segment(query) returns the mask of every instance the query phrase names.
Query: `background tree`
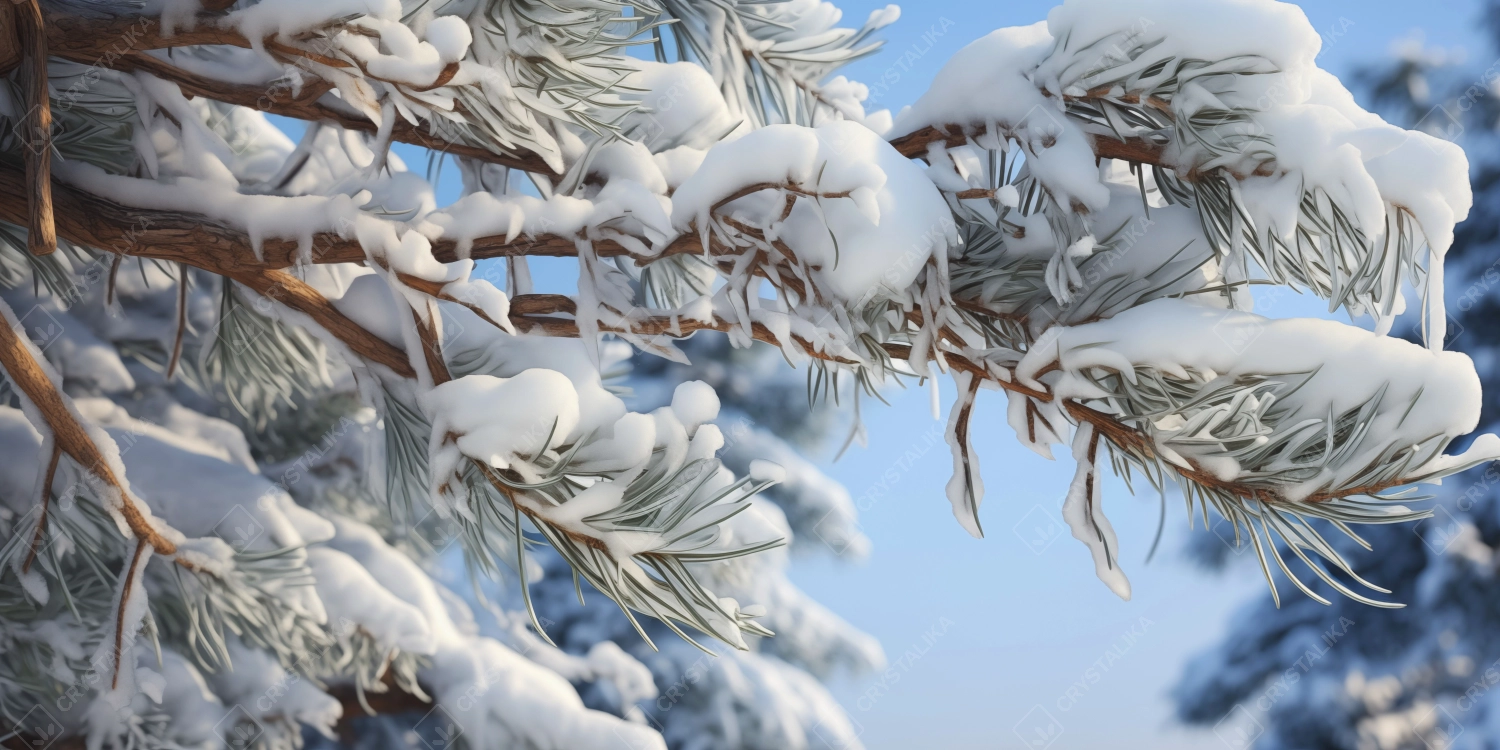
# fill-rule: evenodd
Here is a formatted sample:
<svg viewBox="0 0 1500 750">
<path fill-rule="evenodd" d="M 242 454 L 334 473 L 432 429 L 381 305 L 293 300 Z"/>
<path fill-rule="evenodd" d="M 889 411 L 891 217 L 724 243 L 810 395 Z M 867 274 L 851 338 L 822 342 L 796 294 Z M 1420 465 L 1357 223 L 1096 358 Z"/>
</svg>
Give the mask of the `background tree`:
<svg viewBox="0 0 1500 750">
<path fill-rule="evenodd" d="M 1487 436 L 1453 457 L 1448 442 L 1473 430 L 1481 397 L 1471 360 L 1444 350 L 1442 258 L 1470 202 L 1465 156 L 1449 142 L 1385 125 L 1314 64 L 1319 38 L 1296 8 L 1270 2 L 1070 2 L 1035 26 L 998 30 L 960 51 L 921 100 L 895 117 L 863 111 L 864 87 L 832 74 L 898 15 L 893 6 L 848 29 L 828 3 L 261 1 L 150 6 L 32 2 L 0 6 L 6 85 L 0 89 L 0 218 L 4 233 L 3 426 L 0 708 L 21 742 L 82 741 L 111 747 L 296 746 L 317 735 L 343 743 L 551 747 L 791 747 L 859 742 L 816 678 L 880 663 L 879 649 L 786 582 L 786 542 L 812 527 L 844 555 L 862 552 L 849 500 L 780 440 L 816 433 L 817 418 L 786 417 L 786 379 L 758 375 L 771 357 L 803 370 L 808 401 L 849 408 L 857 440 L 862 402 L 899 382 L 958 393 L 946 429 L 955 469 L 946 493 L 959 524 L 978 537 L 984 487 L 968 430 L 980 388 L 1004 392 L 1017 438 L 1043 455 L 1066 442 L 1078 467 L 1062 512 L 1110 590 L 1130 596 L 1100 495 L 1100 467 L 1181 489 L 1191 515 L 1216 513 L 1252 542 L 1274 592 L 1273 568 L 1314 599 L 1316 582 L 1375 606 L 1400 606 L 1354 571 L 1324 533 L 1421 518 L 1401 491 L 1495 458 L 1500 440 Z M 1374 322 L 1376 333 L 1325 321 L 1272 321 L 1250 312 L 1252 284 L 1293 285 Z M 465 195 L 448 206 L 389 149 L 397 141 L 454 157 Z M 1426 292 L 1423 346 L 1387 335 L 1407 283 Z M 539 256 L 574 259 L 576 294 L 539 292 L 528 263 Z M 631 348 L 675 365 L 642 365 L 623 383 L 617 368 Z M 306 121 L 294 144 L 265 115 Z M 652 60 L 621 55 L 630 44 L 650 45 Z M 339 724 L 359 713 L 408 716 Z"/>
</svg>

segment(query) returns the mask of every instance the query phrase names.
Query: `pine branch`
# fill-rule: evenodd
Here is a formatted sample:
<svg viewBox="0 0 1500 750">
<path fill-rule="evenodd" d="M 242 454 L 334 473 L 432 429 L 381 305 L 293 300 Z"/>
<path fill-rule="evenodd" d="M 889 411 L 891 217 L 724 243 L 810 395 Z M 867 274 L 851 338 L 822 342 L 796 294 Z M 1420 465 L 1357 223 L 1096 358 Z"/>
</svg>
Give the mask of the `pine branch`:
<svg viewBox="0 0 1500 750">
<path fill-rule="evenodd" d="M 264 238 L 259 259 L 246 231 L 211 217 L 191 213 L 129 207 L 76 188 L 54 177 L 52 187 L 58 233 L 76 244 L 123 255 L 183 263 L 221 275 L 289 268 L 298 262 L 298 242 L 292 239 Z M 508 242 L 503 235 L 477 238 L 468 257 L 475 259 L 528 256 L 545 257 L 577 257 L 575 238 L 546 234 L 534 238 L 520 237 Z M 24 167 L 11 156 L 0 154 L 0 219 L 26 227 L 27 184 Z M 357 241 L 326 232 L 313 235 L 311 259 L 314 263 L 364 262 L 366 254 Z M 702 247 L 696 235 L 684 234 L 655 256 L 635 255 L 614 240 L 597 241 L 596 252 L 600 257 L 629 256 L 639 261 L 682 254 L 702 254 Z M 456 239 L 440 239 L 433 243 L 433 255 L 439 262 L 450 263 L 459 259 Z M 728 252 L 728 248 L 719 248 L 714 252 Z"/>
<path fill-rule="evenodd" d="M 59 183 L 54 186 L 60 230 L 70 241 L 132 255 L 178 261 L 232 278 L 305 314 L 359 354 L 407 378 L 416 376 L 404 352 L 353 323 L 306 284 L 281 270 L 296 261 L 296 243 L 284 240 L 266 240 L 262 260 L 257 260 L 245 232 L 207 218 L 187 214 L 127 208 Z M 508 241 L 499 235 L 475 240 L 468 258 L 529 256 L 569 257 L 578 255 L 574 238 L 545 235 Z M 577 322 L 548 315 L 571 312 L 572 301 L 517 298 L 510 320 L 518 331 L 568 337 L 578 336 Z M 600 331 L 639 335 L 684 337 L 701 330 L 728 331 L 732 323 L 721 319 L 701 321 L 632 313 L 630 329 L 601 326 Z M 1143 458 L 1154 455 L 1148 437 L 1106 414 L 1072 401 L 1064 406 L 1072 418 L 1095 425 L 1115 445 Z M 1122 158 L 1160 165 L 1164 148 L 1145 140 L 1093 136 L 1099 158 Z M 604 257 L 627 255 L 642 263 L 678 254 L 702 254 L 700 237 L 691 232 L 681 235 L 656 255 L 642 256 L 608 240 L 596 243 L 597 255 Z M 361 262 L 366 255 L 357 242 L 326 233 L 314 236 L 313 262 Z M 26 194 L 19 170 L 0 157 L 0 217 L 20 223 L 16 203 Z M 1172 467 L 1187 479 L 1234 496 L 1262 502 L 1277 502 L 1272 493 L 1221 481 L 1197 467 Z M 992 381 L 1000 387 L 1047 402 L 1052 396 L 1015 383 L 987 367 L 949 351 L 943 352 L 950 365 Z M 921 156 L 930 142 L 967 142 L 961 127 L 948 126 L 945 133 L 931 127 L 892 142 L 906 155 Z M 457 241 L 442 238 L 433 245 L 433 256 L 442 263 L 458 260 Z M 740 254 L 745 249 L 726 245 L 711 235 L 710 256 Z M 798 340 L 793 343 L 813 358 L 853 365 L 816 350 L 809 342 Z M 765 326 L 754 324 L 751 337 L 781 347 L 781 343 Z M 911 353 L 905 344 L 883 343 L 884 351 L 895 359 L 908 359 Z M 1360 493 L 1377 492 L 1404 484 L 1398 481 L 1358 488 Z M 1308 499 L 1317 502 L 1336 498 L 1326 493 Z M 970 311 L 983 308 L 970 301 L 961 303 Z M 787 186 L 761 185 L 757 190 Z"/>
<path fill-rule="evenodd" d="M 426 306 L 426 319 L 415 309 L 410 310 L 417 330 L 424 361 L 433 384 L 438 385 L 451 381 L 452 377 L 447 367 L 445 358 L 442 353 L 441 342 L 437 327 L 439 312 L 434 304 L 428 302 Z"/>
<path fill-rule="evenodd" d="M 223 276 L 250 268 L 257 270 L 287 268 L 294 264 L 297 248 L 295 240 L 267 239 L 263 244 L 264 261 L 257 260 L 247 233 L 211 218 L 189 213 L 128 208 L 53 179 L 54 214 L 59 234 L 76 244 L 122 255 L 185 263 Z M 14 157 L 0 154 L 0 219 L 26 227 L 28 189 L 24 169 Z M 331 245 L 346 242 L 335 235 L 319 235 L 317 240 Z M 348 241 L 356 250 L 359 244 Z"/>
<path fill-rule="evenodd" d="M 368 119 L 343 108 L 324 104 L 324 95 L 333 89 L 332 84 L 319 79 L 304 85 L 300 93 L 276 84 L 259 85 L 226 83 L 194 73 L 139 52 L 131 52 L 110 63 L 110 68 L 124 72 L 143 71 L 177 84 L 186 96 L 206 98 L 263 112 L 311 122 L 331 122 L 348 130 L 376 133 L 379 127 Z M 538 156 L 525 152 L 514 154 L 497 153 L 489 149 L 456 142 L 434 135 L 402 119 L 394 123 L 391 137 L 395 141 L 481 161 L 498 164 L 529 172 L 551 174 L 555 172 Z"/>
<path fill-rule="evenodd" d="M 265 262 L 256 261 L 246 233 L 207 218 L 180 213 L 127 208 L 57 182 L 56 188 L 59 228 L 65 238 L 79 245 L 108 248 L 126 254 L 181 262 L 228 277 L 313 319 L 356 353 L 405 377 L 416 377 L 406 353 L 354 323 L 307 284 L 281 269 L 295 259 L 295 242 L 269 239 L 264 244 Z M 544 299 L 518 296 L 511 311 L 511 321 L 518 331 L 565 337 L 579 336 L 575 320 L 551 316 L 573 311 L 573 301 L 554 296 Z M 729 331 L 733 324 L 723 319 L 702 321 L 665 316 L 632 314 L 629 330 L 601 325 L 600 331 L 649 336 L 685 337 L 702 330 Z M 1146 457 L 1154 456 L 1148 437 L 1108 415 L 1074 401 L 1064 406 L 1071 417 L 1095 425 L 1116 446 Z M 536 242 L 522 238 L 506 244 L 501 237 L 475 242 L 472 258 L 526 255 L 576 256 L 573 239 L 547 236 Z M 944 358 L 954 368 L 977 375 L 1005 389 L 1048 402 L 1052 396 L 998 375 L 989 367 L 945 349 Z M 314 240 L 316 262 L 352 262 L 366 257 L 356 242 L 321 233 Z M 0 158 L 0 219 L 19 220 L 17 202 L 25 193 L 17 169 Z M 1267 502 L 1276 501 L 1264 492 L 1226 482 L 1195 468 L 1173 467 L 1189 479 L 1238 497 Z M 701 241 L 694 235 L 682 235 L 658 256 L 701 252 Z M 792 342 L 813 358 L 845 364 L 854 363 L 834 358 L 801 339 Z M 453 241 L 435 242 L 434 255 L 442 263 L 456 260 Z M 778 347 L 782 344 L 768 328 L 754 323 L 751 337 Z M 910 359 L 910 346 L 885 342 L 882 349 L 894 359 Z M 612 242 L 598 254 L 630 254 L 621 246 Z M 1399 481 L 1360 489 L 1376 493 L 1405 483 Z M 714 254 L 738 252 L 742 249 L 715 246 Z M 1316 495 L 1309 502 L 1329 500 L 1332 496 Z"/>
<path fill-rule="evenodd" d="M 169 34 L 164 34 L 159 17 L 132 13 L 118 14 L 99 4 L 79 5 L 69 2 L 49 2 L 44 12 L 52 54 L 90 64 L 138 51 L 210 44 L 230 44 L 246 47 L 247 41 L 235 31 L 219 28 L 220 14 L 198 13 L 190 24 L 181 25 Z"/>
<path fill-rule="evenodd" d="M 61 453 L 60 447 L 54 439 L 52 443 L 51 456 L 48 463 L 40 493 L 40 512 L 35 533 L 32 538 L 29 550 L 21 568 L 23 574 L 29 571 L 37 556 L 46 533 L 53 484 Z"/>
</svg>

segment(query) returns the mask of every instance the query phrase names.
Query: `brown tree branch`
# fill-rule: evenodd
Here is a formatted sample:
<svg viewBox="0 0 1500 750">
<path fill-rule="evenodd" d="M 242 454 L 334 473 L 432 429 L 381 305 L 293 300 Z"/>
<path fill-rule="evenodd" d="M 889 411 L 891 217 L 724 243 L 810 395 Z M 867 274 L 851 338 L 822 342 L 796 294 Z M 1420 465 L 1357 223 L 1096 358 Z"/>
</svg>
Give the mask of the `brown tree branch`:
<svg viewBox="0 0 1500 750">
<path fill-rule="evenodd" d="M 434 386 L 449 382 L 452 378 L 442 351 L 441 340 L 437 329 L 439 312 L 432 303 L 428 301 L 425 320 L 414 308 L 411 312 L 421 346 L 424 360 Z"/>
<path fill-rule="evenodd" d="M 259 270 L 291 267 L 296 254 L 297 242 L 269 238 L 263 245 L 265 262 L 257 261 L 247 233 L 210 218 L 190 213 L 129 208 L 53 179 L 54 214 L 59 234 L 78 245 L 95 248 L 116 254 L 184 263 L 222 275 L 249 268 Z M 22 168 L 12 157 L 0 155 L 0 219 L 22 226 L 26 225 L 27 186 Z M 335 235 L 319 236 L 324 243 L 345 242 Z"/>
<path fill-rule="evenodd" d="M 127 208 L 57 182 L 58 227 L 64 237 L 77 244 L 108 249 L 119 254 L 183 262 L 235 280 L 310 317 L 361 356 L 385 366 L 403 377 L 416 377 L 403 349 L 379 338 L 345 316 L 313 288 L 283 270 L 295 259 L 296 242 L 268 239 L 263 246 L 265 261 L 256 261 L 245 232 L 204 217 L 180 213 Z M 554 316 L 576 312 L 573 300 L 559 295 L 523 295 L 512 300 L 511 322 L 519 332 L 568 337 L 579 336 L 576 320 Z M 475 241 L 471 258 L 500 257 L 508 255 L 576 255 L 576 248 L 571 239 L 545 235 L 542 239 L 504 242 L 502 236 Z M 1154 455 L 1148 438 L 1105 413 L 1071 401 L 1064 407 L 1072 418 L 1093 424 L 1116 444 L 1147 456 Z M 721 319 L 706 321 L 637 314 L 629 332 L 637 335 L 685 337 L 702 330 L 728 331 L 732 324 Z M 994 382 L 1001 388 L 1047 402 L 1052 395 L 997 376 L 986 367 L 955 353 L 943 352 L 948 365 Z M 330 234 L 316 236 L 313 255 L 316 262 L 356 262 L 366 257 L 356 242 Z M 15 222 L 20 215 L 15 206 L 25 193 L 14 167 L 6 169 L 0 158 L 0 218 Z M 1265 493 L 1244 487 L 1232 487 L 1206 473 L 1177 467 L 1184 475 L 1207 486 L 1218 487 L 1247 498 L 1264 499 Z M 663 253 L 702 252 L 698 238 L 684 234 Z M 446 240 L 435 243 L 434 254 L 442 262 L 457 260 L 456 243 Z M 762 324 L 752 325 L 753 339 L 780 347 L 775 335 Z M 816 349 L 807 341 L 799 339 L 793 342 L 811 357 L 849 364 Z M 910 359 L 910 347 L 890 342 L 883 347 L 893 359 Z M 600 255 L 627 254 L 622 245 L 601 243 Z M 601 332 L 627 332 L 617 327 L 600 326 Z"/>
<path fill-rule="evenodd" d="M 955 147 L 967 143 L 968 137 L 958 125 L 948 125 L 941 129 L 931 125 L 893 139 L 889 142 L 899 153 L 909 158 L 925 158 L 928 145 L 940 142 L 949 147 Z"/>
<path fill-rule="evenodd" d="M 443 301 L 462 306 L 474 313 L 475 315 L 491 325 L 502 330 L 506 330 L 505 326 L 499 321 L 494 320 L 488 313 L 479 306 L 453 296 L 446 291 L 446 284 L 439 282 L 435 282 L 405 273 L 396 272 L 397 279 L 407 286 L 437 300 Z"/>
<path fill-rule="evenodd" d="M 18 40 L 15 15 L 15 5 L 11 2 L 0 2 L 0 76 L 4 76 L 21 64 L 23 59 L 22 46 Z"/>
<path fill-rule="evenodd" d="M 306 315 L 364 359 L 384 366 L 402 377 L 415 378 L 416 374 L 403 350 L 373 334 L 345 315 L 309 284 L 283 270 L 238 270 L 226 275 L 267 298 Z"/>
<path fill-rule="evenodd" d="M 249 42 L 235 30 L 219 28 L 220 15 L 199 13 L 191 25 L 177 28 L 170 34 L 165 34 L 158 17 L 135 14 L 114 14 L 96 4 L 89 9 L 97 12 L 89 14 L 79 13 L 77 7 L 69 5 L 62 9 L 49 8 L 44 11 L 52 54 L 86 64 L 98 64 L 105 68 L 112 59 L 132 52 L 183 46 L 226 44 L 245 47 Z"/>
<path fill-rule="evenodd" d="M 548 317 L 549 314 L 575 314 L 577 304 L 570 298 L 559 295 L 521 295 L 512 300 L 511 321 L 519 332 L 559 337 L 577 337 L 579 333 L 576 321 L 566 318 Z M 1064 409 L 1075 421 L 1092 425 L 1115 445 L 1145 458 L 1156 456 L 1152 440 L 1142 432 L 1123 423 L 1115 416 L 1070 399 L 1063 404 Z M 600 325 L 600 331 L 649 336 L 658 335 L 685 337 L 700 331 L 728 331 L 735 325 L 718 317 L 710 321 L 681 320 L 674 323 L 669 315 L 632 316 L 633 325 L 627 330 L 618 326 Z M 999 378 L 986 366 L 960 354 L 945 351 L 942 356 L 949 366 L 993 383 L 1002 389 L 1023 395 L 1041 402 L 1054 401 L 1051 392 L 1036 389 L 1011 379 Z M 1225 481 L 1195 465 L 1190 468 L 1174 466 L 1173 470 L 1201 485 L 1214 488 L 1245 499 L 1270 504 L 1286 502 L 1273 491 Z M 1378 493 L 1410 483 L 1397 479 L 1340 491 L 1314 493 L 1301 501 L 1315 503 L 1346 497 Z M 853 362 L 817 350 L 799 337 L 795 342 L 809 357 L 846 364 Z M 886 343 L 881 346 L 892 359 L 907 360 L 913 355 L 908 344 Z M 771 331 L 762 325 L 754 324 L 752 338 L 779 347 L 781 343 Z"/>
<path fill-rule="evenodd" d="M 29 550 L 21 569 L 23 574 L 29 571 L 39 552 L 47 526 L 50 507 L 51 491 L 61 454 L 60 446 L 53 440 L 51 454 L 46 470 L 40 494 L 40 512 L 36 530 L 33 535 Z"/>
<path fill-rule="evenodd" d="M 323 91 L 316 96 L 295 97 L 270 85 L 231 84 L 206 78 L 142 53 L 147 51 L 197 45 L 222 45 L 249 48 L 252 43 L 237 30 L 220 25 L 221 15 L 201 13 L 190 27 L 165 34 L 157 17 L 138 15 L 104 15 L 88 17 L 57 10 L 46 14 L 48 36 L 52 54 L 80 63 L 127 71 L 140 69 L 177 83 L 191 96 L 201 96 L 298 119 L 334 122 L 346 128 L 374 133 L 376 126 L 362 115 L 347 108 L 318 103 Z M 392 136 L 396 141 L 539 173 L 554 173 L 541 157 L 529 152 L 509 154 L 452 141 L 401 120 Z M 892 140 L 892 145 L 909 158 L 923 158 L 930 143 L 941 142 L 953 147 L 967 142 L 967 133 L 980 134 L 985 129 L 949 124 L 939 127 L 928 126 Z M 1165 148 L 1144 139 L 1121 140 L 1094 135 L 1095 152 L 1099 157 L 1161 165 Z M 283 57 L 304 59 L 331 67 L 350 67 L 348 63 L 274 39 L 265 41 L 266 48 Z M 433 85 L 440 86 L 451 76 L 446 70 Z M 1163 102 L 1152 100 L 1151 105 L 1163 110 Z M 5 59 L 0 55 L 0 73 Z"/>
<path fill-rule="evenodd" d="M 338 105 L 340 100 L 325 95 L 334 87 L 323 79 L 307 83 L 299 93 L 280 83 L 256 84 L 236 84 L 219 81 L 186 70 L 147 54 L 132 51 L 122 56 L 108 67 L 127 72 L 140 70 L 177 84 L 186 96 L 206 98 L 267 113 L 313 122 L 330 122 L 348 130 L 372 133 L 379 131 L 377 125 L 361 114 Z M 530 172 L 549 174 L 555 173 L 540 156 L 526 152 L 515 154 L 498 153 L 482 147 L 449 141 L 403 119 L 398 119 L 393 126 L 392 140 L 481 161 L 499 164 Z"/>
<path fill-rule="evenodd" d="M 13 8 L 18 51 L 25 55 L 25 106 L 27 110 L 23 117 L 22 140 L 28 189 L 28 250 L 35 256 L 48 255 L 56 251 L 56 234 L 54 226 L 51 187 L 52 120 L 48 74 L 48 39 L 43 27 L 42 13 L 36 0 L 18 0 Z"/>
<path fill-rule="evenodd" d="M 31 548 L 26 554 L 26 562 L 21 562 L 21 574 L 31 569 L 31 562 L 36 562 L 36 553 L 42 549 L 42 538 L 46 533 L 46 511 L 51 510 L 52 504 L 52 480 L 57 474 L 57 460 L 63 457 L 63 450 L 54 439 L 52 443 L 52 458 L 46 459 L 46 474 L 42 481 L 42 512 L 36 520 L 36 531 L 31 536 Z"/>
<path fill-rule="evenodd" d="M 284 269 L 297 264 L 298 241 L 278 238 L 264 239 L 258 259 L 246 231 L 202 214 L 128 207 L 53 179 L 54 214 L 59 234 L 80 245 L 104 250 L 116 254 L 183 263 L 229 277 L 236 272 Z M 502 234 L 475 239 L 468 257 L 476 259 L 529 256 L 544 257 L 575 257 L 577 252 L 574 238 L 548 234 L 533 238 L 520 237 L 508 242 Z M 24 168 L 12 158 L 0 153 L 0 219 L 25 227 L 28 190 Z M 365 252 L 356 240 L 343 238 L 334 233 L 318 233 L 311 240 L 312 263 L 357 263 L 365 261 Z M 631 256 L 642 262 L 675 254 L 701 254 L 702 246 L 696 235 L 686 234 L 675 239 L 657 256 L 637 256 L 615 241 L 605 239 L 594 243 L 599 257 Z M 459 259 L 457 240 L 443 238 L 433 243 L 433 255 L 439 262 L 450 263 Z M 716 247 L 716 254 L 729 249 Z"/>
<path fill-rule="evenodd" d="M 891 145 L 904 156 L 911 158 L 925 158 L 929 144 L 942 143 L 950 148 L 966 144 L 971 135 L 978 137 L 986 132 L 986 126 L 979 126 L 966 129 L 958 125 L 950 124 L 940 129 L 931 125 L 891 140 Z M 1094 151 L 1097 157 L 1164 166 L 1165 147 L 1144 139 L 1133 138 L 1122 141 L 1109 136 L 1090 134 Z"/>
<path fill-rule="evenodd" d="M 138 563 L 148 542 L 142 537 L 137 542 L 132 556 L 125 570 L 125 577 L 120 598 L 113 637 L 113 674 L 111 688 L 117 690 L 124 644 L 123 639 L 127 605 L 132 594 Z"/>
<path fill-rule="evenodd" d="M 70 408 L 45 371 L 33 356 L 23 333 L 0 321 L 0 364 L 11 381 L 41 415 L 56 444 L 83 469 L 108 487 L 120 500 L 119 509 L 128 526 L 137 538 L 150 544 L 158 553 L 169 556 L 176 553 L 176 545 L 161 535 L 135 504 L 101 451 Z"/>
</svg>

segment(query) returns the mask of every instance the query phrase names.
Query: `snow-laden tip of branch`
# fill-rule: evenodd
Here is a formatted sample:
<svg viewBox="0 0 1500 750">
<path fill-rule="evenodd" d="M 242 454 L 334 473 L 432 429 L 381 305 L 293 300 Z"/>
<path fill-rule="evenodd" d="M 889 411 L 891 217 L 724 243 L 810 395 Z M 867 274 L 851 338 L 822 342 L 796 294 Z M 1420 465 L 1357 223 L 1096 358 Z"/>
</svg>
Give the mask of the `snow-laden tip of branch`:
<svg viewBox="0 0 1500 750">
<path fill-rule="evenodd" d="M 1306 556 L 1305 549 L 1348 574 L 1352 568 L 1303 516 L 1335 519 L 1341 532 L 1354 535 L 1343 523 L 1392 523 L 1426 516 L 1396 503 L 1412 499 L 1397 488 L 1434 481 L 1500 456 L 1500 440 L 1485 434 L 1462 456 L 1444 455 L 1448 443 L 1474 429 L 1480 410 L 1480 385 L 1469 357 L 1455 352 L 1439 352 L 1330 321 L 1306 319 L 1269 320 L 1249 313 L 1203 307 L 1177 300 L 1157 300 L 1099 322 L 1058 330 L 1048 346 L 1029 353 L 1016 368 L 1019 381 L 1048 386 L 1056 398 L 1097 403 L 1148 442 L 1136 445 L 1109 434 L 1117 466 L 1140 471 L 1159 488 L 1165 476 L 1176 477 L 1192 512 L 1196 502 L 1206 522 L 1210 505 L 1256 548 L 1269 580 L 1271 559 L 1302 591 L 1311 592 L 1281 560 L 1278 538 L 1333 589 L 1374 606 L 1401 606 L 1360 596 Z M 1355 576 L 1356 582 L 1382 593 L 1389 593 Z M 1079 427 L 1093 436 L 1098 422 Z"/>
<path fill-rule="evenodd" d="M 1054 347 L 1029 354 L 1016 369 L 1021 382 L 1036 382 L 1042 370 L 1053 364 L 1061 370 L 1046 378 L 1057 398 L 1113 400 L 1127 421 L 1144 427 L 1165 459 L 1181 466 L 1199 468 L 1225 482 L 1245 482 L 1262 489 L 1268 499 L 1301 502 L 1379 491 L 1420 478 L 1449 442 L 1475 428 L 1480 409 L 1480 385 L 1470 358 L 1458 352 L 1433 352 L 1406 342 L 1329 321 L 1309 319 L 1270 320 L 1250 313 L 1207 308 L 1176 300 L 1157 300 L 1104 321 L 1060 330 Z M 1184 409 L 1145 396 L 1164 382 L 1181 383 L 1198 394 Z M 1252 393 L 1225 403 L 1208 395 L 1224 387 L 1226 396 L 1238 393 L 1230 386 L 1251 386 Z"/>
<path fill-rule="evenodd" d="M 1054 238 L 1059 259 L 1088 231 L 1089 216 L 1108 201 L 1091 156 L 1153 165 L 1152 177 L 1166 201 L 1196 206 L 1208 244 L 1223 257 L 1224 276 L 1234 277 L 1253 260 L 1273 282 L 1305 287 L 1358 315 L 1369 314 L 1383 333 L 1403 309 L 1402 284 L 1408 280 L 1423 290 L 1428 345 L 1440 349 L 1446 318 L 1442 308 L 1442 259 L 1471 203 L 1467 160 L 1458 146 L 1423 133 L 1403 130 L 1360 108 L 1336 78 L 1314 65 L 1321 39 L 1296 6 L 1256 0 L 1206 4 L 1171 0 L 1151 0 L 1144 7 L 1101 0 L 1074 0 L 1053 11 L 1045 25 L 1000 30 L 962 49 L 938 75 L 931 89 L 895 123 L 896 142 L 908 156 L 925 156 L 945 171 L 948 153 L 926 154 L 929 143 L 971 147 L 1009 155 L 1018 146 L 1027 155 L 1023 173 L 1047 188 L 1041 205 L 1022 207 L 1023 216 L 1041 209 L 1056 228 L 1065 221 L 1084 225 Z M 994 197 L 999 185 L 959 187 L 959 198 L 976 190 Z M 1330 243 L 1341 249 L 1332 255 L 1320 249 Z M 1148 186 L 1141 170 L 1142 201 Z"/>
</svg>

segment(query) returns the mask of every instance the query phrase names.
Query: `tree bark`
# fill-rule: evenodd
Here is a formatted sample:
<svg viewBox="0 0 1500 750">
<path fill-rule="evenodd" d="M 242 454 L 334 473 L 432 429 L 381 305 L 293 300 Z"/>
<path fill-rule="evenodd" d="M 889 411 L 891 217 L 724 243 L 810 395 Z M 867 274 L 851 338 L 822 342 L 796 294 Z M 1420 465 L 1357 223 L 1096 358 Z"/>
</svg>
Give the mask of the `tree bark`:
<svg viewBox="0 0 1500 750">
<path fill-rule="evenodd" d="M 29 215 L 25 225 L 28 230 L 28 249 L 34 256 L 46 256 L 56 251 L 56 234 L 54 225 L 51 186 L 52 119 L 48 75 L 48 41 L 38 0 L 20 0 L 14 4 L 14 18 L 18 51 L 25 56 L 25 106 L 27 110 L 23 116 L 22 143 L 27 178 Z"/>
<path fill-rule="evenodd" d="M 185 263 L 226 276 L 246 269 L 267 270 L 288 268 L 296 264 L 298 245 L 294 240 L 267 238 L 262 243 L 261 258 L 257 258 L 247 232 L 210 217 L 192 213 L 128 207 L 53 179 L 52 186 L 55 219 L 59 234 L 73 242 L 117 254 Z M 575 239 L 556 235 L 520 237 L 508 242 L 502 234 L 474 239 L 469 257 L 475 259 L 522 256 L 571 257 L 577 254 Z M 28 188 L 23 168 L 13 159 L 0 154 L 0 219 L 25 226 Z M 318 233 L 311 240 L 311 260 L 315 263 L 364 262 L 366 253 L 356 240 L 342 238 L 334 233 Z M 697 235 L 682 235 L 658 256 L 703 252 Z M 446 264 L 459 259 L 456 240 L 441 238 L 433 244 L 433 257 Z M 595 242 L 596 252 L 601 258 L 632 254 L 626 248 L 610 239 Z"/>
<path fill-rule="evenodd" d="M 6 75 L 20 64 L 23 58 L 19 41 L 17 35 L 15 5 L 11 2 L 0 2 L 0 76 Z"/>
</svg>

